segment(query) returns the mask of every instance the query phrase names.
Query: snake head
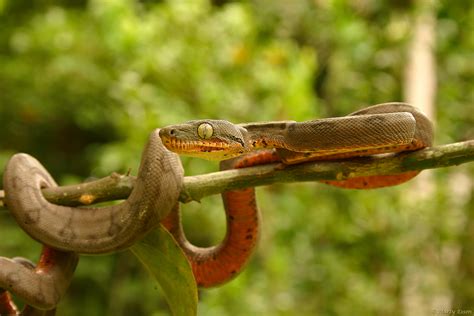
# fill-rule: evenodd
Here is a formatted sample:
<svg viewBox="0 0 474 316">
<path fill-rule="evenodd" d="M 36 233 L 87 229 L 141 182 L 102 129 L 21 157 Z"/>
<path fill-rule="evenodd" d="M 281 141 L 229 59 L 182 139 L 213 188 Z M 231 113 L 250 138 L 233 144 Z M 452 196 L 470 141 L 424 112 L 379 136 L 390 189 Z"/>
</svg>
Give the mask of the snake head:
<svg viewBox="0 0 474 316">
<path fill-rule="evenodd" d="M 225 120 L 194 120 L 180 124 L 168 126 L 160 129 L 159 135 L 165 147 L 169 150 L 181 155 L 196 157 L 211 160 L 222 160 L 234 157 L 239 156 L 248 151 L 247 133 L 246 129 Z"/>
</svg>

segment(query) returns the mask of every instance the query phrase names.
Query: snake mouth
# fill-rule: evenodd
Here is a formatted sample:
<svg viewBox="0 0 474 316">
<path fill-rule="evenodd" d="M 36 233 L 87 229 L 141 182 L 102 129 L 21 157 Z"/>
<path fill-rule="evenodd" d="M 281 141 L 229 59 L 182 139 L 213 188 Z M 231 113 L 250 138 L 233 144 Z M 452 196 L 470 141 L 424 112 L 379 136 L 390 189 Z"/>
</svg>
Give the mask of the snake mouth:
<svg viewBox="0 0 474 316">
<path fill-rule="evenodd" d="M 169 150 L 181 155 L 192 156 L 212 160 L 219 160 L 234 157 L 243 153 L 242 148 L 235 148 L 237 147 L 219 139 L 197 140 L 184 140 L 173 137 L 162 137 L 163 145 Z"/>
<path fill-rule="evenodd" d="M 199 140 L 182 140 L 175 138 L 169 138 L 165 139 L 164 143 L 167 148 L 176 152 L 180 151 L 189 152 L 204 152 L 219 151 L 227 149 L 231 146 L 225 142 L 214 140 L 207 141 Z"/>
</svg>

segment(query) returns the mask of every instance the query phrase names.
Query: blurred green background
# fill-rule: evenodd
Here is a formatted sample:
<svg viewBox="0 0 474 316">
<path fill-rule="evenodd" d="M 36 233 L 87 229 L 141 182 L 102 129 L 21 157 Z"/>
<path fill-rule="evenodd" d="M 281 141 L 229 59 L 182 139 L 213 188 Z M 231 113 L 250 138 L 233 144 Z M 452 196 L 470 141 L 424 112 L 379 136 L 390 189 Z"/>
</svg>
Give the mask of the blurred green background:
<svg viewBox="0 0 474 316">
<path fill-rule="evenodd" d="M 72 0 L 52 1 L 0 0 L 0 170 L 14 152 L 27 152 L 38 158 L 61 184 L 76 183 L 116 171 L 136 173 L 143 145 L 149 132 L 157 127 L 198 118 L 218 118 L 238 122 L 269 120 L 299 120 L 342 115 L 368 105 L 403 99 L 405 72 L 416 17 L 422 9 L 430 11 L 436 22 L 434 50 L 438 83 L 435 102 L 436 144 L 474 139 L 474 6 L 472 1 L 338 1 L 263 1 L 176 1 Z M 236 280 L 218 288 L 200 291 L 199 315 L 430 315 L 441 309 L 474 310 L 474 164 L 470 164 L 427 172 L 424 181 L 414 181 L 397 187 L 366 191 L 343 190 L 314 183 L 275 185 L 256 190 L 263 218 L 263 232 L 258 249 L 247 269 Z M 82 257 L 71 287 L 58 309 L 58 315 L 168 315 L 168 308 L 160 290 L 130 251 L 112 255 Z M 219 196 L 183 206 L 185 230 L 190 240 L 201 247 L 219 242 L 224 233 L 224 214 Z M 36 261 L 41 247 L 18 228 L 6 210 L 0 211 L 1 256 L 24 256 Z M 217 170 L 217 164 L 196 159 L 182 159 L 188 176 Z"/>
</svg>

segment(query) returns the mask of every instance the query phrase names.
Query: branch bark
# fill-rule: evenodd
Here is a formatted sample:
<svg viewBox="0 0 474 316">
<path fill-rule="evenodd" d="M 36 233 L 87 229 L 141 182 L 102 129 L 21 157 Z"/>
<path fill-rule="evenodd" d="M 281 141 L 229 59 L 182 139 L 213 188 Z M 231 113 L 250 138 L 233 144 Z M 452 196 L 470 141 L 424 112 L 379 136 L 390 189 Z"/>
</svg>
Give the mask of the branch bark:
<svg viewBox="0 0 474 316">
<path fill-rule="evenodd" d="M 194 200 L 198 201 L 204 197 L 229 190 L 266 185 L 278 183 L 303 182 L 325 180 L 343 180 L 356 177 L 364 176 L 398 174 L 408 171 L 441 168 L 463 164 L 474 160 L 474 139 L 463 142 L 455 143 L 428 148 L 419 151 L 390 156 L 364 157 L 355 159 L 334 161 L 319 161 L 284 167 L 279 163 L 232 170 L 220 171 L 202 175 L 184 177 L 184 184 L 179 200 L 185 203 Z M 127 198 L 133 188 L 135 177 L 115 174 L 92 182 L 75 185 L 43 189 L 43 193 L 47 200 L 53 203 L 73 206 L 82 205 Z M 0 190 L 0 203 L 3 202 L 3 192 Z"/>
</svg>

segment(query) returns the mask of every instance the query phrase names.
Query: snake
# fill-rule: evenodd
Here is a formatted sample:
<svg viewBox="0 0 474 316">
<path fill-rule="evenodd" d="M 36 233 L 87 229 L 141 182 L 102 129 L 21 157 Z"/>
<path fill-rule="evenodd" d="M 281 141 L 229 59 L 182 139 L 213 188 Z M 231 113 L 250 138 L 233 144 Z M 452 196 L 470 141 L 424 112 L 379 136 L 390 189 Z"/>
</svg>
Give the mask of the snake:
<svg viewBox="0 0 474 316">
<path fill-rule="evenodd" d="M 234 278 L 248 262 L 254 251 L 260 234 L 260 217 L 253 188 L 229 191 L 222 194 L 226 213 L 227 231 L 224 240 L 216 246 L 206 248 L 196 247 L 186 240 L 181 224 L 178 198 L 183 182 L 183 169 L 178 155 L 185 155 L 212 160 L 221 160 L 221 169 L 249 167 L 255 165 L 279 162 L 285 165 L 297 164 L 315 160 L 329 160 L 416 150 L 432 145 L 433 128 L 429 119 L 414 107 L 405 103 L 385 103 L 365 108 L 343 117 L 321 119 L 303 122 L 279 121 L 236 124 L 223 120 L 195 120 L 154 130 L 150 135 L 143 152 L 136 183 L 129 197 L 120 204 L 99 208 L 84 207 L 78 208 L 56 205 L 49 202 L 42 196 L 41 189 L 58 185 L 44 167 L 32 156 L 22 153 L 14 155 L 7 164 L 4 175 L 5 201 L 17 223 L 34 239 L 55 250 L 73 254 L 103 254 L 125 249 L 156 227 L 161 224 L 171 232 L 190 261 L 197 284 L 202 287 L 216 286 Z M 329 184 L 347 188 L 374 188 L 398 184 L 406 181 L 417 175 L 416 171 L 403 174 L 354 178 L 342 181 L 325 181 Z M 3 287 L 12 277 L 8 259 L 0 260 L 0 283 Z M 34 275 L 26 273 L 17 276 L 16 282 L 35 284 Z"/>
<path fill-rule="evenodd" d="M 12 292 L 23 299 L 27 304 L 22 310 L 21 315 L 54 315 L 56 306 L 66 291 L 71 281 L 79 259 L 78 254 L 71 252 L 67 252 L 56 250 L 44 245 L 37 265 L 22 257 L 8 258 L 0 257 L 0 285 L 2 290 L 0 294 L 0 315 L 13 315 L 20 314 L 9 293 Z"/>
<path fill-rule="evenodd" d="M 73 272 L 71 268 L 77 260 L 77 254 L 104 254 L 126 249 L 160 225 L 160 221 L 171 211 L 178 200 L 183 181 L 184 171 L 178 155 L 168 150 L 162 145 L 158 129 L 151 132 L 144 148 L 135 184 L 128 198 L 119 204 L 97 208 L 91 207 L 72 207 L 53 204 L 46 200 L 40 191 L 44 188 L 57 187 L 56 183 L 52 177 L 36 158 L 24 153 L 19 153 L 12 156 L 6 164 L 3 180 L 6 206 L 20 227 L 32 238 L 45 245 L 38 268 L 32 270 L 9 258 L 0 257 L 0 287 L 16 294 L 24 299 L 27 304 L 40 309 L 51 309 L 58 298 L 64 294 Z M 52 261 L 46 265 L 49 269 L 43 269 L 42 259 Z M 55 269 L 67 271 L 54 278 Z"/>
<path fill-rule="evenodd" d="M 160 128 L 160 136 L 165 147 L 178 154 L 212 160 L 221 160 L 221 169 L 238 168 L 276 162 L 280 162 L 286 165 L 297 164 L 315 160 L 331 160 L 417 150 L 432 145 L 433 127 L 429 119 L 415 107 L 402 102 L 392 102 L 371 106 L 342 117 L 320 119 L 302 122 L 288 121 L 277 121 L 236 124 L 223 120 L 195 120 Z M 192 266 L 198 285 L 202 287 L 212 287 L 228 281 L 236 276 L 248 262 L 255 248 L 259 235 L 260 215 L 256 202 L 254 188 L 241 189 L 222 193 L 226 214 L 227 232 L 222 242 L 216 246 L 204 248 L 192 245 L 186 238 L 181 225 L 179 207 L 175 208 L 163 221 L 164 226 L 169 229 L 185 252 Z M 367 189 L 396 185 L 405 182 L 417 175 L 419 171 L 412 171 L 399 174 L 379 176 L 357 177 L 341 181 L 321 181 L 327 184 L 344 188 Z"/>
</svg>

